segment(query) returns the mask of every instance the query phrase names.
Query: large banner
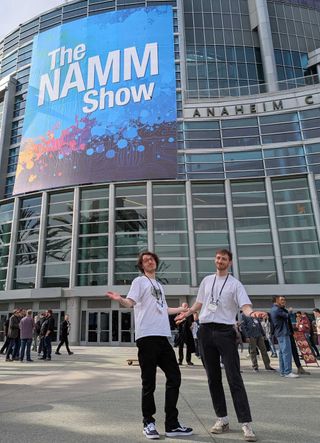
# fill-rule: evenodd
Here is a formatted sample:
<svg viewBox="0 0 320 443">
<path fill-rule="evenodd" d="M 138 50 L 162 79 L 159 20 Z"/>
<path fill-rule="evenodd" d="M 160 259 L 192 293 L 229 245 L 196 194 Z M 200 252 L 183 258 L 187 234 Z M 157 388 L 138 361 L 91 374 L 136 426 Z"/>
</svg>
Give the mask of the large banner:
<svg viewBox="0 0 320 443">
<path fill-rule="evenodd" d="M 15 183 L 14 194 L 75 184 L 142 179 L 175 178 L 177 173 L 176 130 L 176 96 L 172 6 L 163 6 L 122 10 L 97 15 L 71 22 L 42 33 L 35 37 L 23 132 Z"/>
<path fill-rule="evenodd" d="M 297 345 L 306 364 L 314 363 L 318 363 L 315 357 L 312 352 L 308 342 L 307 341 L 304 333 L 302 332 L 298 331 L 294 332 L 294 337 Z"/>
</svg>

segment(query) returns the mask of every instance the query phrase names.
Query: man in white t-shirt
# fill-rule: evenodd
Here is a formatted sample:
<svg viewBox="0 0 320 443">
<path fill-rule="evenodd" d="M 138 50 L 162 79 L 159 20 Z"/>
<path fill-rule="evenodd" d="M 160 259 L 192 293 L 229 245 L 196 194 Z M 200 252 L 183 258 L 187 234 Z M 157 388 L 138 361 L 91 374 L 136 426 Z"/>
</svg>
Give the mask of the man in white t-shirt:
<svg viewBox="0 0 320 443">
<path fill-rule="evenodd" d="M 178 323 L 188 316 L 200 311 L 199 320 L 200 326 L 198 335 L 201 349 L 201 356 L 207 374 L 210 393 L 217 418 L 216 424 L 210 429 L 214 435 L 229 431 L 229 422 L 220 366 L 220 358 L 222 358 L 225 370 L 238 420 L 242 425 L 245 440 L 253 442 L 257 440 L 251 426 L 252 421 L 248 399 L 240 371 L 240 364 L 236 341 L 236 331 L 234 327 L 237 314 L 240 308 L 245 315 L 257 318 L 266 316 L 265 312 L 253 312 L 251 302 L 243 286 L 238 280 L 227 272 L 232 263 L 232 253 L 225 249 L 217 250 L 215 257 L 216 273 L 205 277 L 200 284 L 196 301 L 187 313 L 183 312 L 175 318 Z"/>
<path fill-rule="evenodd" d="M 143 275 L 134 279 L 126 298 L 121 297 L 119 293 L 110 291 L 106 294 L 110 299 L 118 301 L 123 306 L 127 308 L 134 307 L 135 329 L 135 337 L 138 350 L 138 357 L 141 370 L 142 388 L 142 397 L 143 433 L 149 439 L 159 439 L 159 434 L 156 429 L 154 415 L 156 411 L 154 396 L 156 384 L 156 372 L 158 366 L 163 371 L 166 377 L 165 410 L 165 433 L 168 437 L 192 435 L 192 429 L 181 425 L 178 420 L 177 404 L 181 379 L 181 374 L 174 351 L 168 340 L 171 334 L 168 314 L 178 314 L 186 310 L 182 307 L 169 308 L 166 303 L 163 286 L 156 279 L 156 273 L 159 263 L 159 259 L 157 255 L 151 252 L 146 251 L 139 254 L 137 265 Z"/>
</svg>

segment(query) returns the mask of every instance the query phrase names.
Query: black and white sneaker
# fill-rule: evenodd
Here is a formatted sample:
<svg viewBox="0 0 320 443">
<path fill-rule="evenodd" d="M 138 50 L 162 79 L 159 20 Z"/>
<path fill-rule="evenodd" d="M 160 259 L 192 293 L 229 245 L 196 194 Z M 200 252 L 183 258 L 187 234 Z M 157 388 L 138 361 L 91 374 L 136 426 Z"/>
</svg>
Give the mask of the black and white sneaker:
<svg viewBox="0 0 320 443">
<path fill-rule="evenodd" d="M 143 434 L 149 439 L 159 439 L 159 434 L 156 429 L 155 424 L 156 423 L 152 422 L 148 424 L 144 427 Z"/>
<path fill-rule="evenodd" d="M 193 434 L 193 429 L 182 425 L 178 424 L 178 426 L 169 430 L 166 430 L 165 435 L 169 437 L 184 436 L 189 436 Z"/>
</svg>

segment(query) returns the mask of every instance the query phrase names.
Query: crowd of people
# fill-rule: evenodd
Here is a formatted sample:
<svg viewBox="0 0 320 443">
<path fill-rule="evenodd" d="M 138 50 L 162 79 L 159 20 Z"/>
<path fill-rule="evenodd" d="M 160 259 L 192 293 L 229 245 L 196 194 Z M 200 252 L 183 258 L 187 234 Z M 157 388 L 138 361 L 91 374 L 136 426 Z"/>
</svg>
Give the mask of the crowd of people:
<svg viewBox="0 0 320 443">
<path fill-rule="evenodd" d="M 43 360 L 50 361 L 52 356 L 52 344 L 55 334 L 55 323 L 52 311 L 51 309 L 34 316 L 32 310 L 27 310 L 19 308 L 14 310 L 7 320 L 6 319 L 3 325 L 5 340 L 0 352 L 0 354 L 5 354 L 5 361 L 10 362 L 14 361 L 27 362 L 33 362 L 32 355 L 32 351 L 36 353 L 39 360 Z M 65 344 L 69 356 L 73 354 L 69 347 L 68 337 L 71 325 L 67 313 L 60 326 L 60 341 L 56 350 L 55 354 L 61 355 L 60 350 L 61 346 Z"/>
<path fill-rule="evenodd" d="M 196 354 L 201 360 L 207 375 L 209 391 L 217 419 L 209 431 L 213 434 L 221 434 L 229 431 L 229 420 L 221 370 L 225 371 L 238 421 L 241 425 L 244 441 L 255 442 L 257 438 L 252 426 L 252 417 L 248 398 L 241 373 L 238 347 L 243 348 L 243 342 L 248 342 L 253 371 L 259 372 L 257 353 L 260 353 L 266 370 L 275 372 L 270 359 L 279 357 L 279 375 L 291 380 L 309 372 L 302 367 L 295 339 L 295 332 L 301 334 L 315 360 L 320 357 L 318 346 L 320 342 L 320 310 L 315 308 L 311 319 L 305 312 L 287 310 L 285 296 L 274 296 L 270 313 L 254 310 L 250 299 L 242 283 L 229 273 L 232 262 L 232 253 L 226 249 L 216 251 L 214 260 L 216 272 L 205 277 L 200 284 L 195 303 L 190 308 L 186 302 L 177 307 L 168 307 L 163 286 L 156 276 L 160 259 L 155 253 L 146 251 L 139 254 L 137 264 L 141 274 L 133 280 L 126 298 L 113 290 L 105 294 L 125 308 L 134 308 L 135 337 L 141 374 L 142 386 L 141 402 L 143 433 L 148 439 L 159 439 L 160 435 L 156 427 L 156 407 L 154 395 L 156 384 L 157 366 L 163 371 L 166 377 L 165 394 L 165 435 L 169 437 L 193 435 L 193 428 L 181 424 L 177 407 L 181 378 L 180 368 L 185 357 L 187 365 L 192 366 L 192 353 Z M 6 327 L 6 340 L 0 352 L 6 352 L 6 361 L 23 360 L 31 361 L 31 345 L 41 360 L 51 360 L 54 320 L 51 309 L 33 318 L 31 310 L 16 309 L 8 320 Z M 66 315 L 60 329 L 60 342 L 54 354 L 60 355 L 62 344 L 66 346 L 67 352 L 71 354 L 68 341 L 70 326 L 69 316 Z M 170 315 L 174 317 L 178 331 L 174 345 L 178 347 L 178 361 L 171 343 Z M 292 358 L 297 366 L 297 374 L 292 372 Z M 184 357 L 184 345 L 187 351 Z"/>
</svg>

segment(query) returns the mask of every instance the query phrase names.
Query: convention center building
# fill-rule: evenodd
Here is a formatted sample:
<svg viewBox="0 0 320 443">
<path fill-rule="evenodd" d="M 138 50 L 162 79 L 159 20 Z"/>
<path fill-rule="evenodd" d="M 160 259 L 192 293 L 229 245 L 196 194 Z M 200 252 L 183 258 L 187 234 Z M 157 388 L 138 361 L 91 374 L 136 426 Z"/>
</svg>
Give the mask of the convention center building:
<svg viewBox="0 0 320 443">
<path fill-rule="evenodd" d="M 214 255 L 218 248 L 229 248 L 233 254 L 232 272 L 245 286 L 256 308 L 270 309 L 273 295 L 286 295 L 289 306 L 309 312 L 320 304 L 320 0 L 81 0 L 64 3 L 20 25 L 0 41 L 0 324 L 14 308 L 23 307 L 38 312 L 52 308 L 59 334 L 59 322 L 67 312 L 71 318 L 71 343 L 118 346 L 134 343 L 133 313 L 104 296 L 109 289 L 126 295 L 131 282 L 138 274 L 136 259 L 139 252 L 150 249 L 160 256 L 158 278 L 164 285 L 169 307 L 194 302 L 201 279 L 215 270 Z"/>
</svg>

